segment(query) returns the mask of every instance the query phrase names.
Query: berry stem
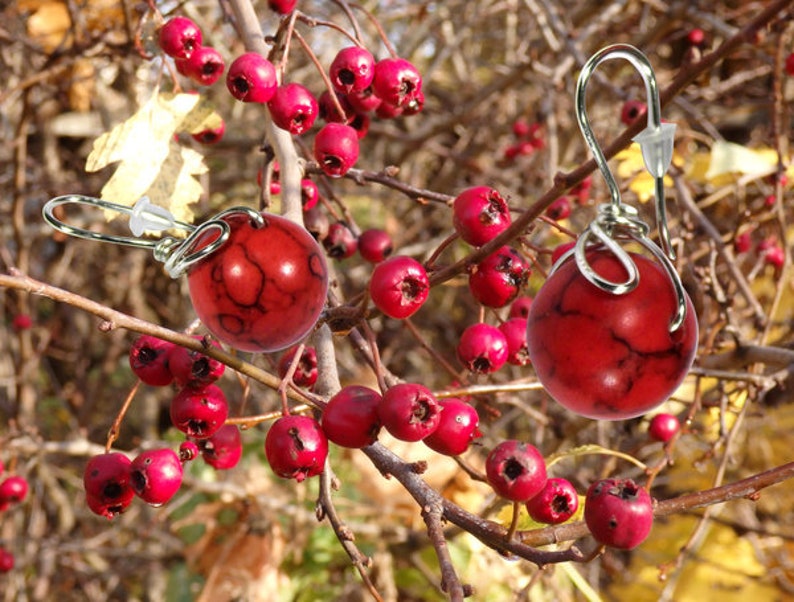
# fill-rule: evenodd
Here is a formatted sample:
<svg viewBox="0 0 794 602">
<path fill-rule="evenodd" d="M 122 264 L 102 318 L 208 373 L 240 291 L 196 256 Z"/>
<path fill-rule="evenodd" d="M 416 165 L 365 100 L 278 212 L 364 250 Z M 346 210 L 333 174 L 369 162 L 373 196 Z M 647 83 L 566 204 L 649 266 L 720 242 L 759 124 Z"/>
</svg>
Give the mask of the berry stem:
<svg viewBox="0 0 794 602">
<path fill-rule="evenodd" d="M 141 380 L 139 378 L 132 387 L 109 430 L 105 446 L 106 453 L 109 453 L 114 443 L 118 438 L 120 431 L 122 422 L 141 384 Z"/>
<path fill-rule="evenodd" d="M 341 104 L 330 80 L 326 72 L 323 68 L 318 58 L 301 34 L 295 29 L 294 36 L 298 41 L 304 51 L 315 66 L 323 81 L 329 93 L 331 99 L 340 116 L 348 117 Z"/>
</svg>

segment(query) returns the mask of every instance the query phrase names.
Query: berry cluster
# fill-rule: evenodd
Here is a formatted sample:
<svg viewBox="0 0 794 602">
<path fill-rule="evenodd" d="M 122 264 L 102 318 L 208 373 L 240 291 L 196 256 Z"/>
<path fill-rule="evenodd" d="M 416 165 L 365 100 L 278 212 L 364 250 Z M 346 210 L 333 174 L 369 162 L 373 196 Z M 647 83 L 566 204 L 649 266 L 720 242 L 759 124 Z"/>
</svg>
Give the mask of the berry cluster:
<svg viewBox="0 0 794 602">
<path fill-rule="evenodd" d="M 0 514 L 7 511 L 23 502 L 28 495 L 29 487 L 27 479 L 20 475 L 10 475 L 4 477 L 0 483 Z M 14 568 L 15 562 L 15 558 L 13 552 L 0 545 L 0 574 L 10 571 Z M 0 460 L 0 477 L 5 471 L 5 465 Z"/>
</svg>

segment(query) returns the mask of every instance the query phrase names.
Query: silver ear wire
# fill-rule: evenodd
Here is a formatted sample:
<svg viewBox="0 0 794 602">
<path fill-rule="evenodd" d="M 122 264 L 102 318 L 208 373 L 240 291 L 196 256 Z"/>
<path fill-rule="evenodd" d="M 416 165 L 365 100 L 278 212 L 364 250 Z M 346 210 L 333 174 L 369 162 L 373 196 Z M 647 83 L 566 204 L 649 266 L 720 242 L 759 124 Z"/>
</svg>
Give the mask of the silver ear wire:
<svg viewBox="0 0 794 602">
<path fill-rule="evenodd" d="M 613 294 L 626 294 L 639 284 L 639 273 L 630 255 L 617 242 L 618 238 L 635 240 L 652 253 L 661 263 L 671 279 L 677 301 L 677 310 L 670 324 L 670 331 L 675 331 L 682 325 L 686 315 L 686 296 L 680 278 L 671 262 L 675 257 L 670 240 L 666 214 L 664 191 L 664 175 L 671 164 L 675 129 L 675 124 L 662 123 L 658 88 L 653 68 L 645 55 L 632 45 L 616 44 L 605 48 L 593 55 L 584 65 L 578 79 L 575 94 L 576 117 L 581 131 L 608 186 L 611 203 L 598 206 L 598 215 L 580 236 L 575 247 L 561 258 L 560 262 L 573 254 L 580 271 L 586 279 L 599 288 Z M 655 179 L 656 214 L 661 250 L 648 238 L 649 228 L 639 217 L 636 208 L 622 203 L 619 186 L 594 135 L 587 115 L 585 94 L 587 85 L 595 69 L 604 61 L 617 58 L 627 59 L 639 72 L 645 84 L 647 96 L 647 127 L 633 139 L 640 144 L 646 168 Z M 621 283 L 603 278 L 593 270 L 587 259 L 586 250 L 591 242 L 603 246 L 616 257 L 627 272 L 627 279 Z"/>
<path fill-rule="evenodd" d="M 42 213 L 45 220 L 54 229 L 74 237 L 138 248 L 151 249 L 156 259 L 164 263 L 164 267 L 172 278 L 179 278 L 194 264 L 213 253 L 224 245 L 230 234 L 229 224 L 221 218 L 242 212 L 260 225 L 265 221 L 261 214 L 247 207 L 237 207 L 224 211 L 198 226 L 175 220 L 168 210 L 151 204 L 147 197 L 143 197 L 132 207 L 82 195 L 64 195 L 50 200 L 44 205 Z M 77 227 L 63 221 L 55 216 L 55 208 L 68 205 L 78 205 L 94 207 L 130 216 L 129 226 L 134 236 L 111 235 Z M 187 232 L 187 237 L 182 239 L 171 236 L 164 236 L 158 239 L 140 238 L 145 231 L 162 231 L 174 228 Z"/>
</svg>

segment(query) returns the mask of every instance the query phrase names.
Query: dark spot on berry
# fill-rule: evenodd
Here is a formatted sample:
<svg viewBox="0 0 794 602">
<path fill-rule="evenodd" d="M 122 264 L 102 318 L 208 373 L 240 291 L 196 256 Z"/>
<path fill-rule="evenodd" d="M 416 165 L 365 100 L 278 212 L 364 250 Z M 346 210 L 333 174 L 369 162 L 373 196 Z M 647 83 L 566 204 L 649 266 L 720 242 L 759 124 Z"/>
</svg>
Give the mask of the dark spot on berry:
<svg viewBox="0 0 794 602">
<path fill-rule="evenodd" d="M 503 473 L 508 479 L 512 481 L 518 479 L 524 472 L 524 466 L 518 461 L 514 458 L 509 458 L 504 464 Z"/>
<path fill-rule="evenodd" d="M 104 499 L 113 499 L 117 498 L 123 494 L 123 489 L 119 483 L 113 482 L 107 483 L 104 488 L 102 494 Z"/>
<path fill-rule="evenodd" d="M 339 81 L 343 84 L 347 86 L 352 86 L 355 82 L 355 74 L 351 70 L 347 69 L 341 69 L 338 74 Z"/>
</svg>

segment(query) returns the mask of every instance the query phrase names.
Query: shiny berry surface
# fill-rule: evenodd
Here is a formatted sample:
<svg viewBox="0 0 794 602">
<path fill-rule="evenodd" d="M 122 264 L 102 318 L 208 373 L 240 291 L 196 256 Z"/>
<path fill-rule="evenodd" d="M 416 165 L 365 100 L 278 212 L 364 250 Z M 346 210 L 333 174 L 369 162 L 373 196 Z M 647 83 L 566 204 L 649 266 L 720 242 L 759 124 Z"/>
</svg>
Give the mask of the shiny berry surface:
<svg viewBox="0 0 794 602">
<path fill-rule="evenodd" d="M 358 239 L 348 224 L 342 221 L 338 221 L 329 225 L 328 231 L 326 236 L 323 240 L 323 245 L 329 257 L 340 260 L 345 259 L 354 255 L 358 247 Z"/>
<path fill-rule="evenodd" d="M 539 450 L 530 444 L 510 439 L 500 443 L 487 455 L 485 468 L 487 481 L 497 494 L 504 498 L 512 501 L 525 502 L 541 492 L 547 481 L 547 475 L 545 461 Z"/>
<path fill-rule="evenodd" d="M 16 504 L 22 502 L 27 496 L 29 488 L 27 480 L 24 477 L 17 475 L 6 477 L 0 484 L 0 504 Z"/>
<path fill-rule="evenodd" d="M 385 102 L 396 107 L 404 107 L 414 100 L 421 91 L 422 81 L 421 75 L 414 65 L 405 59 L 393 57 L 380 60 L 375 64 L 372 85 L 375 94 Z"/>
<path fill-rule="evenodd" d="M 520 296 L 511 303 L 508 313 L 508 319 L 517 318 L 522 318 L 526 319 L 528 317 L 530 308 L 533 300 L 531 296 Z"/>
<path fill-rule="evenodd" d="M 480 246 L 488 242 L 503 231 L 511 224 L 512 220 L 507 202 L 497 190 L 486 186 L 476 186 L 465 190 L 456 197 L 453 204 L 453 225 L 463 240 L 474 246 Z"/>
<path fill-rule="evenodd" d="M 136 495 L 151 505 L 159 506 L 169 501 L 181 486 L 183 474 L 182 464 L 178 456 L 173 450 L 166 448 L 159 448 L 142 452 L 131 463 L 131 486 Z"/>
<path fill-rule="evenodd" d="M 387 316 L 398 319 L 404 319 L 415 313 L 424 303 L 428 298 L 430 286 L 427 274 L 421 263 L 414 259 L 406 256 L 394 256 L 376 265 L 371 276 L 369 287 L 370 296 L 375 306 Z"/>
<path fill-rule="evenodd" d="M 227 71 L 226 83 L 228 89 L 235 99 L 245 102 L 267 103 L 275 93 L 277 86 L 277 77 L 275 69 L 272 63 L 260 54 L 253 52 L 248 52 L 241 55 L 234 60 Z"/>
<path fill-rule="evenodd" d="M 329 68 L 329 76 L 335 90 L 345 94 L 362 91 L 369 87 L 373 80 L 374 76 L 375 60 L 371 53 L 363 47 L 352 46 L 341 49 L 336 55 Z"/>
<path fill-rule="evenodd" d="M 591 534 L 599 543 L 616 548 L 628 550 L 637 547 L 647 538 L 653 526 L 653 502 L 647 491 L 629 479 L 605 479 L 593 483 L 588 489 L 585 500 L 584 517 Z"/>
<path fill-rule="evenodd" d="M 414 383 L 400 383 L 389 388 L 383 395 L 378 407 L 378 414 L 382 424 L 391 435 L 398 439 L 411 442 L 421 440 L 435 431 L 440 422 L 441 406 L 431 391 L 422 385 Z"/>
<path fill-rule="evenodd" d="M 485 323 L 477 323 L 466 328 L 462 334 L 457 346 L 457 355 L 462 364 L 469 370 L 476 373 L 485 374 L 497 371 L 506 363 L 508 356 L 508 346 L 506 338 L 499 328 Z"/>
<path fill-rule="evenodd" d="M 277 419 L 268 430 L 265 440 L 265 450 L 267 459 L 273 471 L 282 478 L 292 478 L 299 482 L 308 477 L 316 476 L 322 472 L 328 452 L 328 441 L 319 424 L 315 419 L 307 416 L 291 415 Z"/>
<path fill-rule="evenodd" d="M 575 488 L 568 480 L 561 478 L 549 478 L 541 491 L 526 502 L 526 508 L 531 518 L 537 522 L 549 524 L 557 524 L 567 521 L 575 514 L 579 506 L 579 498 Z"/>
<path fill-rule="evenodd" d="M 222 390 L 215 385 L 210 384 L 202 388 L 184 387 L 173 398 L 170 405 L 170 416 L 172 424 L 178 429 L 190 437 L 201 439 L 211 436 L 223 425 L 229 413 L 227 400 Z"/>
<path fill-rule="evenodd" d="M 478 302 L 487 307 L 498 308 L 506 306 L 513 301 L 527 284 L 531 271 L 528 263 L 518 251 L 508 246 L 503 246 L 483 259 L 480 263 L 475 266 L 469 277 L 469 290 Z"/>
<path fill-rule="evenodd" d="M 279 127 L 295 135 L 302 134 L 312 127 L 319 113 L 318 102 L 312 93 L 304 86 L 298 83 L 288 83 L 277 88 L 272 97 L 267 103 L 274 123 Z"/>
<path fill-rule="evenodd" d="M 161 48 L 166 54 L 176 59 L 186 59 L 190 57 L 194 51 L 202 46 L 203 37 L 200 29 L 196 23 L 190 19 L 185 17 L 174 17 L 166 22 L 160 29 L 158 33 L 158 41 Z"/>
<path fill-rule="evenodd" d="M 368 387 L 357 385 L 348 385 L 330 398 L 323 412 L 321 421 L 323 430 L 330 441 L 339 446 L 351 448 L 359 448 L 367 446 L 375 442 L 381 427 L 380 419 L 378 415 L 378 406 L 381 400 L 381 394 Z"/>
<path fill-rule="evenodd" d="M 236 425 L 230 424 L 226 424 L 208 438 L 204 439 L 198 441 L 199 449 L 203 459 L 209 465 L 218 470 L 227 470 L 232 468 L 237 465 L 242 455 L 242 441 L 240 431 Z"/>
<path fill-rule="evenodd" d="M 130 481 L 131 475 L 131 460 L 123 454 L 116 452 L 112 452 L 92 457 L 87 464 L 84 471 L 83 481 L 89 508 L 98 515 L 111 519 L 124 511 L 130 504 L 134 496 Z"/>
<path fill-rule="evenodd" d="M 363 231 L 358 240 L 358 250 L 361 256 L 366 260 L 372 263 L 378 263 L 384 260 L 392 253 L 393 245 L 391 238 L 387 232 L 381 229 L 374 228 Z"/>
<path fill-rule="evenodd" d="M 507 356 L 507 363 L 518 366 L 523 366 L 530 363 L 527 342 L 527 319 L 518 317 L 507 320 L 498 326 L 499 329 L 505 337 L 507 344 L 508 355 Z"/>
<path fill-rule="evenodd" d="M 6 573 L 10 571 L 14 568 L 15 564 L 15 558 L 12 552 L 0 546 L 0 573 Z"/>
<path fill-rule="evenodd" d="M 423 439 L 423 443 L 438 453 L 451 456 L 460 455 L 467 451 L 473 441 L 483 435 L 479 430 L 479 417 L 475 408 L 461 399 L 455 398 L 446 398 L 437 400 L 442 409 L 438 427 L 429 435 Z"/>
<path fill-rule="evenodd" d="M 313 147 L 314 156 L 323 172 L 330 177 L 339 177 L 345 174 L 357 161 L 359 154 L 359 142 L 358 135 L 355 129 L 345 124 L 332 122 L 325 125 L 315 136 Z"/>
<path fill-rule="evenodd" d="M 648 434 L 651 439 L 661 442 L 666 443 L 671 440 L 679 431 L 681 427 L 679 420 L 675 415 L 667 413 L 659 413 L 652 417 L 649 423 L 648 430 Z"/>
<path fill-rule="evenodd" d="M 189 386 L 199 388 L 215 382 L 225 373 L 225 364 L 198 351 L 175 345 L 168 358 L 168 367 L 177 385 L 181 387 Z M 212 345 L 219 346 L 214 340 Z"/>
<path fill-rule="evenodd" d="M 133 343 L 129 352 L 129 361 L 131 369 L 142 382 L 155 386 L 166 386 L 174 380 L 168 364 L 171 351 L 176 347 L 173 343 L 148 335 L 140 335 Z"/>
<path fill-rule="evenodd" d="M 207 46 L 203 46 L 193 51 L 189 58 L 180 60 L 181 72 L 198 84 L 204 86 L 209 86 L 215 83 L 222 77 L 225 67 L 225 63 L 221 55 L 215 48 Z"/>
<path fill-rule="evenodd" d="M 280 216 L 263 214 L 265 224 L 259 225 L 242 213 L 225 217 L 231 228 L 230 236 L 222 247 L 190 269 L 188 279 L 190 295 L 196 312 L 203 323 L 219 340 L 239 350 L 269 352 L 278 351 L 296 343 L 312 330 L 324 306 L 328 284 L 328 272 L 324 254 L 312 236 L 302 227 Z"/>
<path fill-rule="evenodd" d="M 629 100 L 624 103 L 622 107 L 620 120 L 621 119 L 622 124 L 629 125 L 641 116 L 645 115 L 647 111 L 647 107 L 644 102 L 636 100 Z"/>
<path fill-rule="evenodd" d="M 669 325 L 676 312 L 676 297 L 669 277 L 660 265 L 644 256 L 632 255 L 640 274 L 639 285 L 629 293 L 618 295 L 603 291 L 585 279 L 572 258 L 568 259 L 548 278 L 535 297 L 530 310 L 527 336 L 529 355 L 539 380 L 554 399 L 569 410 L 586 417 L 611 420 L 631 418 L 644 414 L 668 399 L 684 379 L 694 359 L 698 340 L 698 327 L 694 310 L 688 296 L 686 316 L 682 327 L 670 333 Z M 598 274 L 612 281 L 622 281 L 627 277 L 618 260 L 604 250 L 588 252 L 589 263 Z"/>
</svg>

